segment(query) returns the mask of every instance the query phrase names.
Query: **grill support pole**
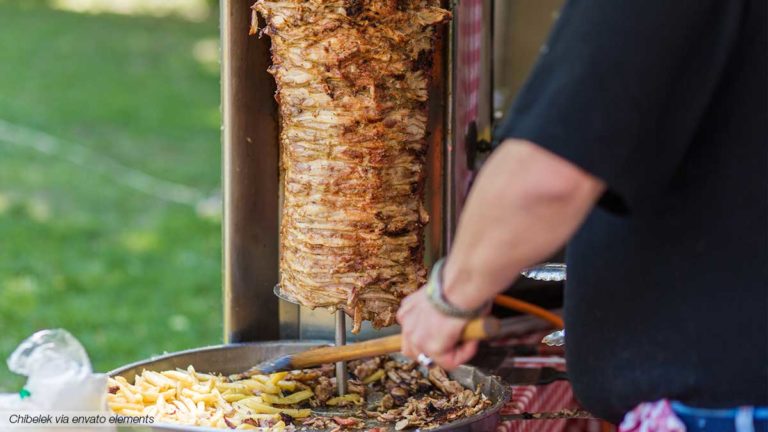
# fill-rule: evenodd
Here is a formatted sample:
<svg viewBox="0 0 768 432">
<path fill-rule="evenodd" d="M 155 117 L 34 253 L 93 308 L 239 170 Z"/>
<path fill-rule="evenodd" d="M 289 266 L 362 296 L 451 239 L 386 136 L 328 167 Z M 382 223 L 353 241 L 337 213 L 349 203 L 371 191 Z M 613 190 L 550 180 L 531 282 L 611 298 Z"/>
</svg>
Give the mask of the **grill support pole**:
<svg viewBox="0 0 768 432">
<path fill-rule="evenodd" d="M 337 309 L 335 317 L 335 342 L 336 346 L 341 346 L 346 344 L 346 315 L 343 309 Z M 336 378 L 338 393 L 340 397 L 347 393 L 347 379 L 348 381 L 347 365 L 345 361 L 336 362 Z"/>
</svg>

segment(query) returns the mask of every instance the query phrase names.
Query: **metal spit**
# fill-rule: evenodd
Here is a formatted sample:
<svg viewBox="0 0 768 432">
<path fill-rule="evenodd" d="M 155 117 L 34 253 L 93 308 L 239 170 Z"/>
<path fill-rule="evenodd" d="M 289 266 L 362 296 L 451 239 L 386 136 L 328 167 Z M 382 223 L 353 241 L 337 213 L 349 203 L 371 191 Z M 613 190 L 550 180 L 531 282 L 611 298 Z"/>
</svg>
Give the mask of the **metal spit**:
<svg viewBox="0 0 768 432">
<path fill-rule="evenodd" d="M 266 71 L 271 62 L 268 38 L 248 37 L 252 0 L 222 0 L 221 6 L 224 218 L 224 280 L 225 340 L 230 343 L 284 339 L 333 339 L 339 344 L 378 337 L 399 331 L 396 326 L 376 331 L 366 323 L 359 334 L 351 335 L 343 311 L 332 314 L 322 309 L 312 310 L 278 298 L 272 293 L 278 279 L 280 193 L 278 122 L 274 79 Z M 478 132 L 489 131 L 491 122 L 491 40 L 493 0 L 445 0 L 444 5 L 455 14 L 451 23 L 438 29 L 429 102 L 427 176 L 425 199 L 430 218 L 425 237 L 425 258 L 428 266 L 448 250 L 460 210 L 474 171 L 479 139 Z M 339 390 L 346 390 L 345 366 L 337 365 Z"/>
</svg>

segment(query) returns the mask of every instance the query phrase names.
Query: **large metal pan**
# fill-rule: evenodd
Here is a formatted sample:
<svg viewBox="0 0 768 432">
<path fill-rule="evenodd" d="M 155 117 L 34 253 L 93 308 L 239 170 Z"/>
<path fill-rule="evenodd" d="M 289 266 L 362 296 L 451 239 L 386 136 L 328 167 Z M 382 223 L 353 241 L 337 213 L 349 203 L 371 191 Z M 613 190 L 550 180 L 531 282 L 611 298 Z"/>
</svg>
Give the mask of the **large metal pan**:
<svg viewBox="0 0 768 432">
<path fill-rule="evenodd" d="M 214 346 L 168 354 L 148 360 L 127 365 L 110 372 L 110 376 L 121 376 L 132 382 L 137 374 L 144 370 L 161 371 L 187 367 L 192 364 L 199 372 L 215 372 L 227 375 L 243 371 L 260 362 L 271 358 L 304 350 L 321 345 L 327 345 L 328 341 L 279 341 L 257 343 L 237 344 Z M 498 377 L 485 374 L 475 367 L 463 366 L 449 374 L 453 379 L 470 388 L 474 388 L 479 385 L 481 390 L 493 403 L 487 410 L 480 414 L 458 421 L 446 424 L 431 430 L 438 431 L 455 431 L 478 432 L 493 431 L 499 420 L 499 411 L 509 398 L 508 388 Z M 184 431 L 207 432 L 219 431 L 218 429 L 167 424 L 155 424 L 145 429 L 153 431 Z"/>
</svg>

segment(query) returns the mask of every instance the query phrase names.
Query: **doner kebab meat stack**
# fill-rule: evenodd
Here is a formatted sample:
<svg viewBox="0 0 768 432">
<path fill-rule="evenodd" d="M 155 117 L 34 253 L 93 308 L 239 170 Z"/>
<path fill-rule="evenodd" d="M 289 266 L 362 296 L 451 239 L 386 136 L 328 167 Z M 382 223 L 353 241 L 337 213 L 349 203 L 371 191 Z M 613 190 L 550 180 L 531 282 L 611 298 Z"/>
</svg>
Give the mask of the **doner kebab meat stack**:
<svg viewBox="0 0 768 432">
<path fill-rule="evenodd" d="M 279 0 L 271 1 L 259 0 L 253 7 L 267 22 L 261 33 L 271 37 L 273 65 L 268 70 L 276 79 L 280 119 L 281 170 L 284 188 L 281 224 L 280 284 L 282 291 L 306 306 L 344 308 L 354 319 L 353 332 L 359 331 L 362 321 L 369 319 L 376 328 L 392 325 L 401 299 L 425 283 L 423 228 L 429 218 L 423 206 L 426 153 L 427 98 L 435 39 L 434 26 L 450 19 L 450 12 L 440 8 L 438 0 Z M 259 30 L 254 19 L 253 34 Z"/>
</svg>

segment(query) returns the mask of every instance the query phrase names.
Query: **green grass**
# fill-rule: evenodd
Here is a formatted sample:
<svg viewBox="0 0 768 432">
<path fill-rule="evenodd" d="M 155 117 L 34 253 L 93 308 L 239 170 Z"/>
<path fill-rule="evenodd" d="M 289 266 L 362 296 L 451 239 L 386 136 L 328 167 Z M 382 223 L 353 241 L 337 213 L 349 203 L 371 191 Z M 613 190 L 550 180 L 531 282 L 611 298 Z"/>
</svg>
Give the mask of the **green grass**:
<svg viewBox="0 0 768 432">
<path fill-rule="evenodd" d="M 50 10 L 40 1 L 0 1 L 0 121 L 51 134 L 64 142 L 52 155 L 32 149 L 35 134 L 12 140 L 0 138 L 0 360 L 5 359 L 19 342 L 39 328 L 68 328 L 86 347 L 96 370 L 102 371 L 160 353 L 220 342 L 222 333 L 220 281 L 220 220 L 198 216 L 194 205 L 177 204 L 127 187 L 123 172 L 114 168 L 113 163 L 139 170 L 156 178 L 186 185 L 206 196 L 216 191 L 220 182 L 219 90 L 217 65 L 196 60 L 193 52 L 200 42 L 217 38 L 217 18 L 196 24 L 179 19 L 77 14 Z M 16 391 L 24 381 L 8 372 L 0 361 L 0 390 Z"/>
</svg>

